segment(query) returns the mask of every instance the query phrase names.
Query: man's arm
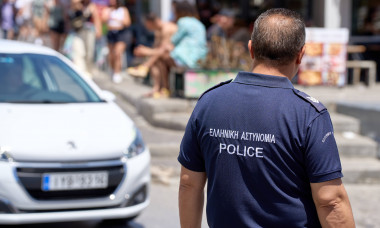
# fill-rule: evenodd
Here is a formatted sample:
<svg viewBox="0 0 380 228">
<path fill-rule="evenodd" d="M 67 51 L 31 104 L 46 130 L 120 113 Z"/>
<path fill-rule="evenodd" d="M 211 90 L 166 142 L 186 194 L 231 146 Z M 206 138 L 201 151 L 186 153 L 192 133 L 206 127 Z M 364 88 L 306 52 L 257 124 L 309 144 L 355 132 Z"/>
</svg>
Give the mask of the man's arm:
<svg viewBox="0 0 380 228">
<path fill-rule="evenodd" d="M 180 179 L 179 194 L 179 207 L 180 223 L 182 228 L 200 228 L 201 226 L 203 209 L 204 201 L 204 188 L 206 181 L 207 177 L 205 172 L 195 172 L 188 169 L 182 166 L 181 169 Z"/>
<path fill-rule="evenodd" d="M 311 183 L 311 187 L 313 198 L 317 211 L 320 222 L 323 227 L 341 227 L 348 228 L 355 227 L 355 224 L 350 203 L 346 191 L 340 178 L 328 181 L 319 183 Z"/>
<path fill-rule="evenodd" d="M 165 24 L 164 23 L 164 27 L 162 33 L 162 38 L 161 42 L 160 47 L 166 47 L 171 45 L 173 46 L 172 42 L 171 41 L 173 35 L 177 32 L 178 28 L 176 24 L 174 23 L 169 22 Z M 174 48 L 175 47 L 171 48 L 174 49 Z"/>
<path fill-rule="evenodd" d="M 160 46 L 155 48 L 151 48 L 143 45 L 140 45 L 134 49 L 134 55 L 141 57 L 144 56 L 160 56 L 166 52 L 166 51 L 167 50 Z"/>
<path fill-rule="evenodd" d="M 125 6 L 124 9 L 124 16 L 123 23 L 125 27 L 129 27 L 131 24 L 131 19 L 129 11 Z"/>
</svg>

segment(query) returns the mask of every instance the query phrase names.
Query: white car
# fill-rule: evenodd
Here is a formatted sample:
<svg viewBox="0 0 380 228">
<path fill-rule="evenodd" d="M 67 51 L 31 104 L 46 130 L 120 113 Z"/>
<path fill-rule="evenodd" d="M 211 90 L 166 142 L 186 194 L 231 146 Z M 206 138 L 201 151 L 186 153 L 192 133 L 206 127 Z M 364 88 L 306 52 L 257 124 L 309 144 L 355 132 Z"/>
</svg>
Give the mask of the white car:
<svg viewBox="0 0 380 228">
<path fill-rule="evenodd" d="M 115 97 L 109 92 L 100 90 L 91 80 L 81 75 L 64 56 L 48 48 L 14 41 L 0 40 L 0 224 L 18 224 L 101 219 L 129 219 L 138 215 L 149 203 L 150 167 L 150 152 L 144 144 L 140 133 L 131 120 L 113 101 Z"/>
</svg>

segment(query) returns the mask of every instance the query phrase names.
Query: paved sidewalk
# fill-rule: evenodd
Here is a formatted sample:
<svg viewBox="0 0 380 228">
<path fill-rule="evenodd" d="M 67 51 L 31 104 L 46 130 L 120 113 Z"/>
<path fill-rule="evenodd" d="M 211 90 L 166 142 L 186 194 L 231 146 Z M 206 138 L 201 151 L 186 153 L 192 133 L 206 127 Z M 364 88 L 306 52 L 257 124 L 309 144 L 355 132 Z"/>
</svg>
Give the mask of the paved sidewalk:
<svg viewBox="0 0 380 228">
<path fill-rule="evenodd" d="M 124 73 L 122 83 L 118 84 L 112 83 L 110 76 L 104 72 L 99 70 L 93 73 L 93 80 L 102 87 L 114 93 L 118 94 L 132 105 L 135 106 L 139 114 L 145 118 L 151 125 L 174 130 L 184 130 L 192 110 L 197 100 L 192 100 L 179 98 L 161 99 L 145 98 L 144 95 L 151 91 L 151 87 L 144 85 L 141 78 L 134 78 Z"/>
<path fill-rule="evenodd" d="M 112 92 L 120 94 L 123 98 L 136 107 L 138 111 L 148 122 L 154 126 L 177 130 L 184 130 L 192 110 L 196 102 L 195 99 L 174 98 L 166 99 L 161 99 L 143 98 L 144 94 L 148 93 L 151 89 L 150 87 L 142 84 L 142 79 L 133 78 L 125 74 L 123 82 L 119 84 L 112 83 L 109 76 L 106 73 L 99 71 L 94 74 L 94 80 L 99 84 L 105 85 Z M 314 87 L 294 86 L 299 89 L 321 101 L 331 112 L 335 111 L 337 103 L 341 102 L 346 103 L 348 102 L 366 104 L 367 107 L 380 107 L 380 83 L 370 88 L 363 85 L 355 86 L 349 86 L 341 88 L 321 86 Z"/>
<path fill-rule="evenodd" d="M 307 87 L 296 85 L 296 88 L 303 91 L 308 94 L 318 99 L 327 105 L 332 103 L 345 102 L 362 102 L 375 105 L 380 105 L 380 83 L 379 83 L 372 87 L 368 87 L 363 85 L 353 86 L 349 85 L 342 88 L 323 86 Z"/>
</svg>

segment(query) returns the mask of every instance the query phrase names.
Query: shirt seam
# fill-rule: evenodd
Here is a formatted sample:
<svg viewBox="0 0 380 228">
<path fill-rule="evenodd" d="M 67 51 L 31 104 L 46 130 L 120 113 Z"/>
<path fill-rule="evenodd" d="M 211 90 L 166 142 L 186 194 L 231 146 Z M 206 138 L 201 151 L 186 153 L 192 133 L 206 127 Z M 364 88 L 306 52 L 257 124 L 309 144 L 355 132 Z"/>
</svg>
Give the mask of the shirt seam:
<svg viewBox="0 0 380 228">
<path fill-rule="evenodd" d="M 320 112 L 318 112 L 318 115 L 310 121 L 307 125 L 307 129 L 309 129 L 312 123 L 318 118 L 327 112 L 326 108 L 325 110 L 323 110 Z"/>
<path fill-rule="evenodd" d="M 177 160 L 181 165 L 190 170 L 196 172 L 205 172 L 205 168 L 203 167 L 199 167 L 196 165 L 191 164 L 185 160 L 182 156 L 178 156 L 177 159 Z"/>
<path fill-rule="evenodd" d="M 326 110 L 322 110 L 321 112 L 317 112 L 319 113 L 307 124 L 305 129 L 303 133 L 303 138 L 304 140 L 302 141 L 305 142 L 307 135 L 307 133 L 311 126 L 313 122 L 323 114 L 328 111 Z M 302 146 L 304 152 L 306 149 L 306 144 L 304 142 L 303 145 Z"/>
<path fill-rule="evenodd" d="M 314 177 L 316 177 L 325 176 L 329 174 L 332 174 L 337 172 L 341 172 L 343 170 L 340 168 L 337 169 L 332 171 L 327 171 L 322 173 L 310 174 Z"/>
<path fill-rule="evenodd" d="M 250 83 L 245 83 L 236 81 L 232 81 L 232 83 L 234 83 L 246 85 L 260 86 L 260 87 L 275 88 L 290 89 L 294 89 L 294 87 L 290 87 L 276 86 L 265 85 L 261 85 Z"/>
</svg>

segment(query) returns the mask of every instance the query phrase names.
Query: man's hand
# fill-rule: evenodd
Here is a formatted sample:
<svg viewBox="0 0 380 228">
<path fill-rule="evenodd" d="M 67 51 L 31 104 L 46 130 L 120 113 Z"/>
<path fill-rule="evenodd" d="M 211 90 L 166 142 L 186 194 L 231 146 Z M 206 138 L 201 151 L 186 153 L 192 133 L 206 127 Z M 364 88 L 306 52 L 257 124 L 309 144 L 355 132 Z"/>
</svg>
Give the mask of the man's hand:
<svg viewBox="0 0 380 228">
<path fill-rule="evenodd" d="M 313 198 L 318 214 L 319 219 L 322 227 L 337 227 L 348 228 L 355 227 L 355 224 L 348 196 L 342 183 L 341 179 L 336 179 L 320 183 L 311 183 L 311 186 Z"/>
<path fill-rule="evenodd" d="M 204 188 L 207 178 L 206 173 L 202 172 L 196 172 L 189 170 L 182 166 L 181 169 L 180 179 L 179 194 L 179 205 L 180 223 L 182 228 L 199 228 L 201 227 L 203 207 L 204 201 Z"/>
</svg>

